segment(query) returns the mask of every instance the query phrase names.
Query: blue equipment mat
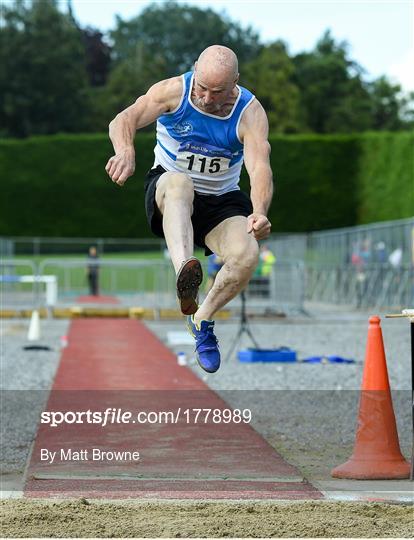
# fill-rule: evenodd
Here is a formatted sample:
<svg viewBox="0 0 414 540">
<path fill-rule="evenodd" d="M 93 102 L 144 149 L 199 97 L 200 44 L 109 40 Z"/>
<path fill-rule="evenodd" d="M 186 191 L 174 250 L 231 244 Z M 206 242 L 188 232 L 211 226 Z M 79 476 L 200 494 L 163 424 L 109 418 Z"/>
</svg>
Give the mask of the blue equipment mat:
<svg viewBox="0 0 414 540">
<path fill-rule="evenodd" d="M 281 347 L 277 349 L 255 349 L 251 348 L 238 351 L 238 358 L 240 362 L 296 362 L 296 351 L 293 350 L 287 347 Z"/>
<path fill-rule="evenodd" d="M 309 363 L 340 363 L 351 364 L 356 363 L 354 359 L 349 359 L 337 356 L 314 356 L 312 357 L 308 357 L 301 360 L 302 362 Z"/>
</svg>

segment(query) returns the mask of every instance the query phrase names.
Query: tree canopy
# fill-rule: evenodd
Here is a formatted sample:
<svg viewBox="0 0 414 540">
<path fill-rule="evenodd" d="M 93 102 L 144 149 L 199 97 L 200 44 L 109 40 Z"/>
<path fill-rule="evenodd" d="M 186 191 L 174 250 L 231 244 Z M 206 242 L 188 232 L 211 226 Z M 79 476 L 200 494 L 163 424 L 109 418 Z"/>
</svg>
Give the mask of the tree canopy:
<svg viewBox="0 0 414 540">
<path fill-rule="evenodd" d="M 85 52 L 80 32 L 69 16 L 60 12 L 54 0 L 33 0 L 29 8 L 22 0 L 18 0 L 11 6 L 2 6 L 2 16 L 4 22 L 0 29 L 0 93 L 3 97 L 0 109 L 0 118 L 1 130 L 4 135 L 23 136 L 34 134 L 48 134 L 63 131 L 71 132 L 88 128 L 84 121 L 88 110 L 88 84 L 85 63 Z"/>
<path fill-rule="evenodd" d="M 243 66 L 241 77 L 243 82 L 257 97 L 267 112 L 269 121 L 270 130 L 274 132 L 289 133 L 302 131 L 304 126 L 300 117 L 300 90 L 293 80 L 294 64 L 288 54 L 285 44 L 279 41 L 262 48 L 260 54 L 253 60 Z"/>
<path fill-rule="evenodd" d="M 341 132 L 345 133 L 369 130 L 403 130 L 414 126 L 413 94 L 404 94 L 399 86 L 383 76 L 373 81 L 366 80 L 363 68 L 350 56 L 348 44 L 336 41 L 329 31 L 325 32 L 312 50 L 295 55 L 289 54 L 288 45 L 280 41 L 263 44 L 254 28 L 245 27 L 212 9 L 186 5 L 171 1 L 151 4 L 138 15 L 128 20 L 118 17 L 113 29 L 106 34 L 93 27 L 82 28 L 76 20 L 69 0 L 67 10 L 56 0 L 14 0 L 1 8 L 0 19 L 0 135 L 22 137 L 34 134 L 46 134 L 60 132 L 94 132 L 105 129 L 111 119 L 157 81 L 189 70 L 201 51 L 211 44 L 220 43 L 232 48 L 238 56 L 240 65 L 240 83 L 252 90 L 266 109 L 272 131 L 282 133 L 314 132 L 319 133 Z"/>
<path fill-rule="evenodd" d="M 243 28 L 223 15 L 218 14 L 210 8 L 204 9 L 197 7 L 180 4 L 171 1 L 161 4 L 156 2 L 143 10 L 141 14 L 129 21 L 125 21 L 118 17 L 116 27 L 110 34 L 113 44 L 113 55 L 115 62 L 134 58 L 137 54 L 137 49 L 143 47 L 156 56 L 162 56 L 165 60 L 164 77 L 171 77 L 188 70 L 192 67 L 200 52 L 205 48 L 214 43 L 222 43 L 234 50 L 241 63 L 254 58 L 261 47 L 258 34 L 249 27 Z"/>
</svg>

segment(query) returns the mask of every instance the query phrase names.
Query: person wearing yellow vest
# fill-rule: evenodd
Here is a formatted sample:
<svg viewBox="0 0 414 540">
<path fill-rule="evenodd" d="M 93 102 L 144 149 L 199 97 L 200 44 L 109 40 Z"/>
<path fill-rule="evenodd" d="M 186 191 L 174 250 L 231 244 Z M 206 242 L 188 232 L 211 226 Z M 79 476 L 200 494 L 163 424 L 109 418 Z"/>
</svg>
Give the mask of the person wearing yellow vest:
<svg viewBox="0 0 414 540">
<path fill-rule="evenodd" d="M 260 272 L 261 276 L 268 277 L 272 273 L 272 268 L 276 261 L 276 258 L 272 251 L 269 249 L 268 245 L 263 245 L 260 250 L 260 259 L 261 263 L 260 268 Z"/>
</svg>

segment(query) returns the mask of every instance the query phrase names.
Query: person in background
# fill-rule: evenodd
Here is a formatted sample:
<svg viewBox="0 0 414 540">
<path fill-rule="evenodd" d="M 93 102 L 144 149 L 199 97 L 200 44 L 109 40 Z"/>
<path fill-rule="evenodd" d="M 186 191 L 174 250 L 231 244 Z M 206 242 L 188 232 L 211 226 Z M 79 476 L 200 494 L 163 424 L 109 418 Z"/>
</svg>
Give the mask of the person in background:
<svg viewBox="0 0 414 540">
<path fill-rule="evenodd" d="M 399 247 L 394 250 L 391 253 L 388 258 L 388 260 L 391 266 L 394 270 L 398 270 L 401 266 L 402 261 L 403 257 L 403 251 L 401 247 Z"/>
<path fill-rule="evenodd" d="M 361 241 L 357 241 L 354 245 L 351 258 L 351 262 L 356 272 L 356 306 L 357 308 L 361 307 L 365 297 L 367 288 L 367 266 L 372 262 L 371 247 L 371 240 L 367 237 Z"/>
<path fill-rule="evenodd" d="M 386 264 L 388 259 L 388 256 L 386 246 L 384 242 L 383 241 L 379 241 L 375 246 L 375 262 L 382 264 Z"/>
<path fill-rule="evenodd" d="M 205 293 L 208 294 L 212 287 L 214 283 L 217 274 L 223 265 L 223 260 L 219 256 L 214 253 L 208 256 L 208 262 L 207 271 L 208 277 L 205 288 Z"/>
<path fill-rule="evenodd" d="M 272 271 L 273 266 L 276 262 L 276 258 L 275 256 L 267 244 L 261 246 L 260 251 L 259 257 L 261 262 L 260 269 L 260 274 L 265 277 L 269 277 Z"/>
<path fill-rule="evenodd" d="M 265 298 L 269 298 L 270 292 L 270 279 L 273 266 L 276 262 L 276 258 L 272 251 L 270 250 L 268 245 L 265 244 L 260 247 L 258 264 L 255 271 L 252 279 L 250 282 L 252 295 L 253 295 Z"/>
<path fill-rule="evenodd" d="M 89 288 L 89 294 L 92 296 L 99 296 L 99 258 L 97 252 L 96 246 L 91 246 L 89 249 L 87 269 L 87 276 Z"/>
</svg>

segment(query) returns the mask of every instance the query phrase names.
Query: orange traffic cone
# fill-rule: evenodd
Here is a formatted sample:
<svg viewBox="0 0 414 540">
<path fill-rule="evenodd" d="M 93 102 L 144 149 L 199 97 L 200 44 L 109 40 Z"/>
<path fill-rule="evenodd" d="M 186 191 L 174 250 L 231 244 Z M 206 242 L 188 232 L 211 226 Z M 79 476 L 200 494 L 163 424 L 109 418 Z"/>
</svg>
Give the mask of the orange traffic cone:
<svg viewBox="0 0 414 540">
<path fill-rule="evenodd" d="M 374 316 L 369 319 L 369 326 L 365 362 L 361 392 L 357 430 L 353 454 L 347 462 L 333 469 L 331 475 L 337 478 L 362 479 L 403 479 L 409 477 L 409 464 L 402 455 L 400 449 L 389 383 L 385 354 L 379 317 Z"/>
</svg>

